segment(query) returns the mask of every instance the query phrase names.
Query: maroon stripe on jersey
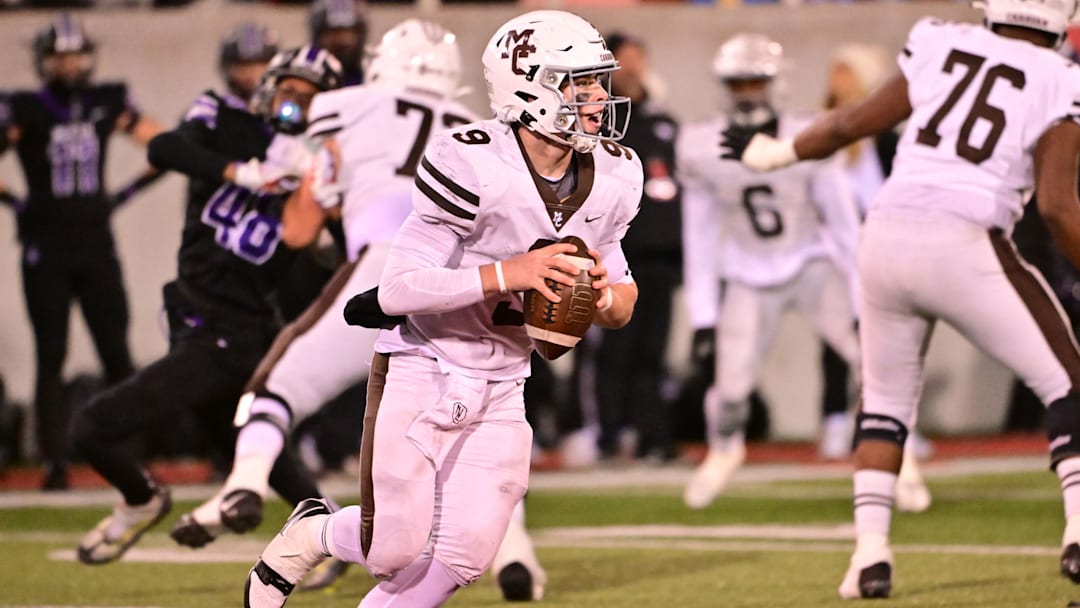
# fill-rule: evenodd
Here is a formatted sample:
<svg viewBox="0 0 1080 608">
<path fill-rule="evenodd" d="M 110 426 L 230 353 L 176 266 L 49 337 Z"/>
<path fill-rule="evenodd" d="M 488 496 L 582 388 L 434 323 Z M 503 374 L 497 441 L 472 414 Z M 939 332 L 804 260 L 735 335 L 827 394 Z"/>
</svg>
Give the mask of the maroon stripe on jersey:
<svg viewBox="0 0 1080 608">
<path fill-rule="evenodd" d="M 991 243 L 1008 279 L 1031 314 L 1055 356 L 1066 372 L 1071 382 L 1071 391 L 1076 391 L 1080 386 L 1080 354 L 1077 350 L 1069 323 L 1055 304 L 1054 297 L 1023 263 L 1013 244 L 1000 229 L 995 228 L 989 231 Z"/>
<path fill-rule="evenodd" d="M 361 547 L 364 558 L 368 556 L 373 536 L 375 505 L 372 473 L 373 469 L 374 433 L 376 419 L 382 398 L 389 366 L 390 354 L 374 353 L 367 384 L 367 396 L 361 444 L 360 480 L 361 486 Z"/>
<path fill-rule="evenodd" d="M 439 171 L 427 160 L 426 156 L 422 158 L 421 165 L 427 171 L 440 183 L 453 193 L 464 201 L 478 207 L 481 201 L 477 195 L 469 191 L 452 180 Z"/>
<path fill-rule="evenodd" d="M 335 273 L 323 288 L 319 296 L 304 311 L 297 319 L 287 325 L 278 333 L 269 349 L 262 359 L 245 388 L 245 392 L 266 390 L 266 381 L 276 365 L 292 343 L 310 330 L 314 325 L 327 311 L 346 285 L 350 276 L 363 255 L 362 250 L 357 261 L 343 264 Z"/>
<path fill-rule="evenodd" d="M 457 217 L 468 220 L 474 220 L 476 215 L 456 205 L 431 187 L 426 183 L 417 175 L 414 180 L 414 182 L 418 189 L 434 203 L 448 213 Z"/>
<path fill-rule="evenodd" d="M 525 164 L 532 178 L 538 193 L 545 205 L 556 231 L 566 224 L 572 215 L 579 209 L 591 193 L 595 178 L 595 165 L 592 153 L 585 154 L 573 151 L 572 163 L 576 163 L 578 173 L 576 188 L 565 200 L 559 200 L 551 186 L 536 170 L 528 155 L 520 138 L 516 126 L 513 131 Z M 556 211 L 561 215 L 561 220 L 556 224 Z"/>
</svg>

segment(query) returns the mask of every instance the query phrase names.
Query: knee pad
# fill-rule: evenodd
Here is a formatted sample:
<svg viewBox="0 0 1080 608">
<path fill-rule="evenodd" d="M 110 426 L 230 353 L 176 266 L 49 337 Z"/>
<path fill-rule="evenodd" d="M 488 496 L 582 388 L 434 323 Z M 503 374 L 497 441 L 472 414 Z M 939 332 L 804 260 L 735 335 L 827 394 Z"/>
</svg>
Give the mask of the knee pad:
<svg viewBox="0 0 1080 608">
<path fill-rule="evenodd" d="M 896 444 L 902 449 L 908 434 L 908 430 L 905 424 L 894 418 L 889 416 L 874 414 L 870 414 L 860 411 L 857 416 L 853 442 L 853 448 L 858 446 L 865 439 L 892 442 Z"/>
<path fill-rule="evenodd" d="M 238 402 L 233 424 L 238 428 L 255 421 L 266 421 L 277 427 L 284 435 L 288 436 L 292 421 L 292 411 L 285 398 L 267 391 L 246 392 Z"/>
<path fill-rule="evenodd" d="M 1047 410 L 1047 430 L 1050 454 L 1050 467 L 1053 471 L 1059 462 L 1067 458 L 1080 455 L 1080 393 L 1070 393 L 1065 396 L 1051 403 Z"/>
</svg>

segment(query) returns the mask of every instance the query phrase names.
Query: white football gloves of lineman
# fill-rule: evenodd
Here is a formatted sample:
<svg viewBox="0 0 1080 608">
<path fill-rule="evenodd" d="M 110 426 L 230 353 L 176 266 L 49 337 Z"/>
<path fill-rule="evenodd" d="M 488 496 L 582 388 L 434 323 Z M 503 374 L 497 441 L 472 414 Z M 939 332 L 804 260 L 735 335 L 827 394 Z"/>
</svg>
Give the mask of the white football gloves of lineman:
<svg viewBox="0 0 1080 608">
<path fill-rule="evenodd" d="M 721 147 L 722 151 L 721 158 L 738 160 L 748 167 L 757 171 L 764 172 L 770 171 L 788 166 L 798 161 L 794 148 L 794 139 L 779 140 L 766 134 L 737 128 L 729 128 L 722 133 Z"/>
<path fill-rule="evenodd" d="M 308 179 L 314 201 L 323 209 L 328 210 L 342 203 L 342 188 L 337 181 L 337 166 L 333 152 L 325 146 L 319 148 L 314 157 Z"/>
<path fill-rule="evenodd" d="M 312 163 L 313 155 L 304 137 L 276 134 L 266 152 L 266 160 L 262 161 L 256 158 L 251 158 L 245 163 L 236 163 L 233 182 L 242 187 L 254 192 L 275 186 L 280 181 L 287 178 L 299 178 L 306 174 Z"/>
</svg>

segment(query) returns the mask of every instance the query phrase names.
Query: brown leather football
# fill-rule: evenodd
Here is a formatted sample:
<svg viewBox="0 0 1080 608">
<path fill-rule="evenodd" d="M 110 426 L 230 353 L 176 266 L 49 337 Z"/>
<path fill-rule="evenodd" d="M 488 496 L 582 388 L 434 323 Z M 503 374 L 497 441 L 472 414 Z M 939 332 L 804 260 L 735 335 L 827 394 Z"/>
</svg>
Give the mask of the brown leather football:
<svg viewBox="0 0 1080 608">
<path fill-rule="evenodd" d="M 560 302 L 552 303 L 536 290 L 526 290 L 524 297 L 524 307 L 525 327 L 534 347 L 545 359 L 552 360 L 570 351 L 586 333 L 591 325 L 596 311 L 596 303 L 601 294 L 592 287 L 592 280 L 587 271 L 594 266 L 594 261 L 588 254 L 588 247 L 580 237 L 568 236 L 557 242 L 574 244 L 578 250 L 564 256 L 579 267 L 574 286 L 568 286 L 546 279 L 545 284 L 561 298 Z"/>
</svg>

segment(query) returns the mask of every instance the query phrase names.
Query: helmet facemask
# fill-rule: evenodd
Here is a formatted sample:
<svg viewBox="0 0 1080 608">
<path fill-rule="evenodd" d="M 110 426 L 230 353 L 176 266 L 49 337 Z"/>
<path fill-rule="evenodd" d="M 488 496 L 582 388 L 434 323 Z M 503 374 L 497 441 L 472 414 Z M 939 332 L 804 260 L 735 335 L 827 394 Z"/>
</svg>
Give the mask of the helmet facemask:
<svg viewBox="0 0 1080 608">
<path fill-rule="evenodd" d="M 588 69 L 559 71 L 550 67 L 544 70 L 540 78 L 541 85 L 555 94 L 560 101 L 553 126 L 575 150 L 585 153 L 591 151 L 600 140 L 618 141 L 625 135 L 630 113 L 630 101 L 628 97 L 614 97 L 611 90 L 611 73 L 619 68 L 615 65 Z M 595 80 L 604 94 L 602 99 L 595 100 L 590 98 L 596 93 L 578 87 L 576 82 L 582 79 Z M 583 118 L 582 114 L 585 110 L 593 110 Z M 586 126 L 585 120 L 596 122 Z"/>
<path fill-rule="evenodd" d="M 732 125 L 741 128 L 759 129 L 768 125 L 778 118 L 772 100 L 771 90 L 772 84 L 772 78 L 743 78 L 741 79 L 728 79 L 723 82 L 728 91 L 730 98 L 730 106 L 728 112 Z"/>
<path fill-rule="evenodd" d="M 339 87 L 341 79 L 340 63 L 326 50 L 306 46 L 279 53 L 273 58 L 252 99 L 251 104 L 253 113 L 262 116 L 276 131 L 290 135 L 301 133 L 305 130 L 307 109 L 315 93 Z M 305 81 L 313 86 L 314 92 L 295 91 L 293 87 L 282 87 L 287 78 Z"/>
</svg>

